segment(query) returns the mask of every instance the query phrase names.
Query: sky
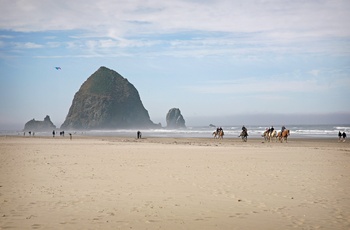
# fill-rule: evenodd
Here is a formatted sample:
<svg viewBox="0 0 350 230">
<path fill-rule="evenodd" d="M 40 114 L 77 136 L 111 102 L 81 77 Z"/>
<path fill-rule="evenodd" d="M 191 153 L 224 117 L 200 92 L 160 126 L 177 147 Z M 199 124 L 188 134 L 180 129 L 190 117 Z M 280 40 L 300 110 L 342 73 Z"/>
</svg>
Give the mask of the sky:
<svg viewBox="0 0 350 230">
<path fill-rule="evenodd" d="M 74 95 L 86 79 L 102 66 L 115 70 L 136 87 L 152 121 L 166 126 L 165 117 L 170 108 L 179 108 L 188 126 L 194 125 L 257 124 L 350 124 L 350 0 L 295 0 L 291 1 L 275 0 L 174 0 L 170 1 L 156 0 L 93 0 L 58 1 L 48 0 L 0 0 L 0 129 L 22 129 L 30 119 L 41 120 L 48 114 L 56 126 L 60 127 L 69 111 Z M 54 68 L 61 67 L 61 71 Z"/>
</svg>

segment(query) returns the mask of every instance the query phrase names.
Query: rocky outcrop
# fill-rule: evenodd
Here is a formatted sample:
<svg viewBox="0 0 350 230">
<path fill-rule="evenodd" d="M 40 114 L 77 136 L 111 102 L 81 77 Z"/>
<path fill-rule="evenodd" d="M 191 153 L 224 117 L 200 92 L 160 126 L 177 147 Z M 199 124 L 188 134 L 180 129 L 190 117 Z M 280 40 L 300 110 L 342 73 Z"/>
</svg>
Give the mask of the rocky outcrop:
<svg viewBox="0 0 350 230">
<path fill-rule="evenodd" d="M 143 105 L 138 92 L 134 86 L 125 78 L 115 71 L 101 66 L 97 71 L 90 76 L 82 85 L 79 90 L 75 95 L 67 116 L 60 129 L 77 129 L 79 130 L 104 129 L 137 128 L 151 128 L 157 126 L 150 119 L 148 112 Z"/>
<path fill-rule="evenodd" d="M 180 109 L 176 108 L 171 108 L 173 109 L 170 109 L 166 116 L 167 128 L 186 128 L 185 121 L 181 113 Z"/>
<path fill-rule="evenodd" d="M 37 121 L 34 119 L 31 120 L 26 123 L 24 127 L 24 131 L 51 131 L 55 129 L 56 129 L 56 127 L 51 121 L 49 116 L 47 115 L 44 119 L 43 121 Z"/>
</svg>

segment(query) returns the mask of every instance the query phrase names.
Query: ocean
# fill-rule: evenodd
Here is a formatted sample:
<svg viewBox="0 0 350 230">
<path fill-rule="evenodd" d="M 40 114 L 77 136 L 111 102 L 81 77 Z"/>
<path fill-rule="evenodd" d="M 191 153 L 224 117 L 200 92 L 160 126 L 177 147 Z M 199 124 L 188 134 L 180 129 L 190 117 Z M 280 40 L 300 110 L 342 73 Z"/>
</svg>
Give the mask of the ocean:
<svg viewBox="0 0 350 230">
<path fill-rule="evenodd" d="M 348 125 L 294 125 L 286 126 L 286 128 L 290 130 L 290 138 L 338 138 L 338 132 L 345 132 L 348 134 L 350 130 L 350 124 Z M 189 126 L 185 129 L 140 129 L 143 138 L 152 137 L 167 137 L 182 138 L 180 137 L 189 138 L 206 138 L 211 137 L 216 128 L 207 126 Z M 69 132 L 74 135 L 85 136 L 116 136 L 135 137 L 138 130 L 122 129 L 117 130 L 101 130 L 79 131 L 66 131 L 65 133 L 67 137 Z M 237 138 L 241 131 L 241 126 L 228 125 L 226 126 L 222 126 L 225 134 L 224 138 Z M 263 125 L 251 126 L 247 126 L 249 137 L 256 138 L 260 137 L 268 127 Z M 23 131 L 0 131 L 0 135 L 24 135 Z M 36 132 L 35 136 L 52 136 L 52 131 L 50 132 Z M 280 131 L 281 127 L 276 125 L 274 128 L 278 131 Z"/>
</svg>

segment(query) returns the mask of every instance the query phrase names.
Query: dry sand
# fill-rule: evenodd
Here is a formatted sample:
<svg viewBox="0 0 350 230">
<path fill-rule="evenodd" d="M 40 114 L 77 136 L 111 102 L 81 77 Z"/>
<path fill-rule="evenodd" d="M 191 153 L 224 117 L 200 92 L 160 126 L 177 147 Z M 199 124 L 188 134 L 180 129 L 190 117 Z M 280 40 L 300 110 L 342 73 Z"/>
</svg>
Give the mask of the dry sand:
<svg viewBox="0 0 350 230">
<path fill-rule="evenodd" d="M 9 137 L 1 136 L 0 141 L 0 229 L 350 229 L 350 142 L 338 143 L 336 139 L 304 140 L 290 139 L 288 143 L 262 143 L 261 139 L 249 139 L 246 144 L 237 139 L 216 140 L 201 138 L 150 138 L 137 140 L 133 138 L 89 137 L 73 137 L 73 141 L 66 137 Z"/>
</svg>

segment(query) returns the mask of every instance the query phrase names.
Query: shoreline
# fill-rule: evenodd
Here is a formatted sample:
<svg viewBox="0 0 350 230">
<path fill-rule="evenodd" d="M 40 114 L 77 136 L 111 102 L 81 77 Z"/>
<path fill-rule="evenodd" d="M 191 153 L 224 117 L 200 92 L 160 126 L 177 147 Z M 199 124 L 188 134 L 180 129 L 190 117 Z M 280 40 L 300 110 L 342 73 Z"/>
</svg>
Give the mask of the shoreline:
<svg viewBox="0 0 350 230">
<path fill-rule="evenodd" d="M 131 137 L 127 135 L 125 136 L 96 135 L 72 135 L 72 140 L 81 140 L 88 139 L 117 141 L 121 142 L 125 141 L 138 142 L 147 142 L 154 143 L 163 142 L 170 143 L 176 141 L 179 143 L 188 143 L 189 141 L 193 143 L 207 142 L 210 143 L 223 143 L 227 144 L 232 143 L 238 144 L 237 143 L 247 144 L 252 143 L 272 144 L 277 143 L 283 144 L 294 143 L 308 143 L 306 142 L 315 143 L 334 143 L 347 145 L 350 144 L 350 140 L 348 139 L 339 141 L 339 138 L 323 137 L 307 137 L 303 138 L 299 137 L 289 137 L 287 142 L 276 139 L 269 142 L 265 141 L 263 137 L 254 137 L 248 138 L 247 142 L 243 142 L 240 137 L 226 137 L 222 139 L 215 139 L 212 137 L 143 137 L 141 138 Z M 0 140 L 1 138 L 16 139 L 39 139 L 66 140 L 70 140 L 69 134 L 64 136 L 54 136 L 56 137 L 48 136 L 31 136 L 9 135 L 0 135 Z"/>
</svg>

